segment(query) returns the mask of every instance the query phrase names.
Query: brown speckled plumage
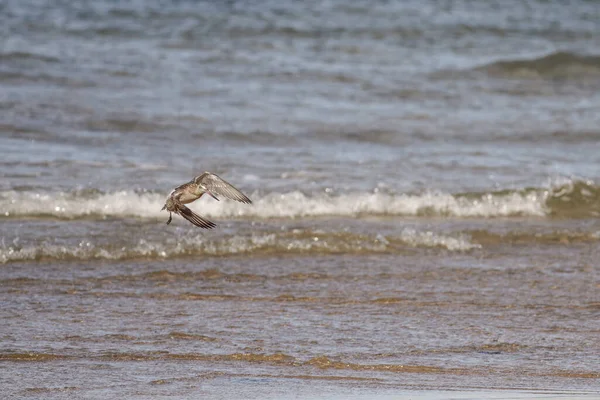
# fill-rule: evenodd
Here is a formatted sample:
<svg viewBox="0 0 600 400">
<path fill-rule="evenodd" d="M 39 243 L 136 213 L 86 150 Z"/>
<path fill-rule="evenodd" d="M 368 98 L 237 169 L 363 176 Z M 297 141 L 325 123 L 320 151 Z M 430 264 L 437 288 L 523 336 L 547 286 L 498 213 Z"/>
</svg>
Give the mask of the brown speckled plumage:
<svg viewBox="0 0 600 400">
<path fill-rule="evenodd" d="M 171 213 L 179 214 L 193 224 L 201 228 L 208 229 L 214 228 L 216 224 L 200 216 L 184 205 L 199 199 L 203 195 L 207 193 L 218 201 L 217 195 L 221 195 L 225 197 L 242 203 L 251 204 L 252 202 L 249 198 L 236 188 L 215 174 L 209 172 L 205 172 L 195 178 L 191 181 L 175 188 L 169 195 L 162 210 L 167 210 L 170 214 L 167 224 L 171 223 L 172 217 Z"/>
</svg>

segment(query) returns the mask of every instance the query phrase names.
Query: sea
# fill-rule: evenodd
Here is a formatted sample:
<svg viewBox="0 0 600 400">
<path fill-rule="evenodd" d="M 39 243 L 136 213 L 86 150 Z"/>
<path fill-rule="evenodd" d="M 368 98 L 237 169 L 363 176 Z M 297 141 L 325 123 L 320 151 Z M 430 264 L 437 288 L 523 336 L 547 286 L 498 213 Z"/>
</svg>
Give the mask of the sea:
<svg viewBox="0 0 600 400">
<path fill-rule="evenodd" d="M 204 0 L 1 0 L 0 7 L 0 387 L 7 398 L 48 399 L 193 399 L 600 398 L 600 2 L 589 0 L 369 0 Z M 188 206 L 218 226 L 204 231 L 175 214 L 171 225 L 162 206 L 171 190 L 205 171 L 213 172 L 251 197 L 252 205 L 205 196 Z"/>
</svg>

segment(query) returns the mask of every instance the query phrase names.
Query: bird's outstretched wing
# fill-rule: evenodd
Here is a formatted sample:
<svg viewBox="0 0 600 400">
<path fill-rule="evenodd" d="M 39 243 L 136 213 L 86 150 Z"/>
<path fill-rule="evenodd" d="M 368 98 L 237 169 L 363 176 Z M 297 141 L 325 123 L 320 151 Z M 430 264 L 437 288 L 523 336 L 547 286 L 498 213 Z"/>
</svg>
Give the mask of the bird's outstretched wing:
<svg viewBox="0 0 600 400">
<path fill-rule="evenodd" d="M 178 204 L 178 213 L 187 220 L 193 224 L 201 228 L 208 229 L 216 228 L 216 224 L 200 216 L 184 205 L 182 204 Z"/>
<path fill-rule="evenodd" d="M 249 204 L 253 202 L 249 198 L 236 188 L 215 174 L 208 172 L 206 172 L 194 178 L 194 182 L 205 187 L 211 194 L 219 194 L 236 201 Z"/>
</svg>

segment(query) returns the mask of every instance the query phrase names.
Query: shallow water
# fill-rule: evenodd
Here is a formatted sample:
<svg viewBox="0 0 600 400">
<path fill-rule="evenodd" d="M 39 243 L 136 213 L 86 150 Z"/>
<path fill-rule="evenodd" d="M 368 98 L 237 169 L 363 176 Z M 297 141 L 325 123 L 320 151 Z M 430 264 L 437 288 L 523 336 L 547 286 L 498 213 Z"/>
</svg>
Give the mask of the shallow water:
<svg viewBox="0 0 600 400">
<path fill-rule="evenodd" d="M 75 3 L 7 1 L 0 5 L 0 266 L 0 387 L 17 397 L 36 398 L 208 397 L 219 398 L 453 397 L 594 396 L 599 394 L 600 246 L 600 10 L 594 2 L 523 1 L 510 6 L 489 2 L 309 2 L 228 3 L 91 1 Z M 252 206 L 203 198 L 190 207 L 218 224 L 217 230 L 202 231 L 178 217 L 166 227 L 167 214 L 159 211 L 169 190 L 206 170 L 214 171 L 252 197 Z"/>
</svg>

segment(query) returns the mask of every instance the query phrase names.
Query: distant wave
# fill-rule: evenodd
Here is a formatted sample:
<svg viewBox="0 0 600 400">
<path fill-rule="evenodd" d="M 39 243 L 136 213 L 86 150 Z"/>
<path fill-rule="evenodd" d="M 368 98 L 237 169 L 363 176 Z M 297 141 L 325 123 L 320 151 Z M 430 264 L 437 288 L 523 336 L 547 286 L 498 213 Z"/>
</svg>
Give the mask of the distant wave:
<svg viewBox="0 0 600 400">
<path fill-rule="evenodd" d="M 332 216 L 367 216 L 372 215 L 466 217 L 488 218 L 522 216 L 551 217 L 600 217 L 600 187 L 590 181 L 569 181 L 547 188 L 531 188 L 490 192 L 453 194 L 437 192 L 430 192 L 419 194 L 396 194 L 364 192 L 343 194 L 336 196 L 321 194 L 308 195 L 298 191 L 251 196 L 254 201 L 254 205 L 243 205 L 228 201 L 201 200 L 189 206 L 209 217 L 248 218 L 290 218 Z M 0 215 L 5 218 L 54 218 L 65 219 L 131 217 L 159 219 L 167 216 L 161 210 L 166 194 L 146 192 L 124 191 L 105 193 L 95 190 L 68 193 L 58 192 L 47 193 L 8 191 L 0 192 Z"/>
<path fill-rule="evenodd" d="M 148 259 L 193 256 L 221 256 L 252 253 L 253 254 L 332 254 L 345 253 L 362 254 L 395 252 L 402 248 L 411 247 L 443 248 L 452 251 L 468 251 L 482 246 L 471 243 L 466 235 L 444 235 L 428 231 L 422 231 L 406 228 L 397 236 L 385 237 L 381 235 L 367 236 L 344 232 L 325 233 L 321 232 L 286 232 L 255 234 L 248 236 L 233 236 L 208 239 L 201 234 L 180 237 L 175 242 L 170 238 L 160 241 L 153 241 L 142 239 L 131 245 L 120 243 L 97 245 L 91 240 L 72 245 L 49 242 L 25 246 L 8 246 L 0 247 L 0 263 L 41 260 L 117 260 L 147 258 Z"/>
<path fill-rule="evenodd" d="M 11 62 L 34 61 L 38 61 L 52 63 L 56 63 L 61 62 L 59 58 L 48 55 L 41 54 L 33 52 L 23 51 L 11 51 L 9 52 L 0 52 L 0 56 L 4 63 Z"/>
<path fill-rule="evenodd" d="M 572 78 L 579 79 L 587 77 L 600 77 L 600 55 L 583 55 L 567 52 L 557 52 L 538 58 L 522 60 L 522 59 L 498 61 L 478 68 L 476 70 L 482 71 L 492 76 L 506 77 L 511 78 L 561 78 L 565 79 Z"/>
</svg>

